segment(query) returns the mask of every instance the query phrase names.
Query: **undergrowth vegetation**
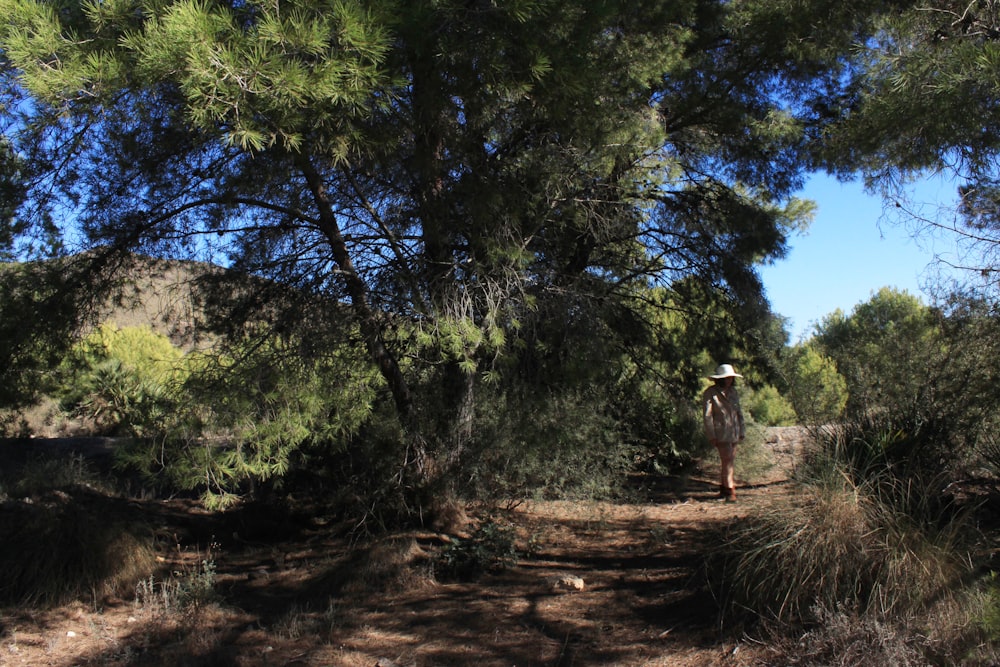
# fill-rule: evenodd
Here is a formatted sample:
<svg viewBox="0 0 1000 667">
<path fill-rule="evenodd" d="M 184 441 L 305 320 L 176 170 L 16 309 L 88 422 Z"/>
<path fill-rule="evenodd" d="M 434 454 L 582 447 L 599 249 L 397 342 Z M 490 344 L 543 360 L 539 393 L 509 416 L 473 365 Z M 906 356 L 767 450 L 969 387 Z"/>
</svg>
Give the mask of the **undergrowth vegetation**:
<svg viewBox="0 0 1000 667">
<path fill-rule="evenodd" d="M 136 584 L 158 569 L 157 548 L 151 528 L 143 516 L 132 509 L 113 490 L 114 486 L 79 457 L 60 458 L 36 458 L 19 468 L 4 470 L 0 482 L 0 567 L 6 573 L 0 584 L 0 604 L 50 606 L 80 599 L 99 601 L 109 596 L 132 598 Z"/>
<path fill-rule="evenodd" d="M 885 419 L 872 418 L 817 430 L 818 445 L 799 472 L 799 488 L 791 500 L 775 502 L 730 527 L 723 542 L 708 564 L 712 588 L 718 598 L 724 625 L 755 629 L 782 647 L 790 664 L 855 664 L 860 655 L 895 665 L 951 664 L 991 664 L 998 658 L 995 626 L 996 588 L 978 556 L 989 545 L 980 529 L 977 500 L 959 499 L 948 491 L 953 476 L 915 465 L 916 458 L 899 454 L 919 446 L 912 433 Z"/>
<path fill-rule="evenodd" d="M 217 600 L 216 583 L 216 565 L 209 555 L 187 568 L 171 571 L 160 576 L 153 574 L 136 582 L 134 598 L 135 605 L 159 614 L 184 613 Z"/>
<path fill-rule="evenodd" d="M 453 538 L 442 550 L 436 564 L 435 573 L 444 579 L 452 578 L 465 579 L 478 577 L 484 573 L 501 571 L 513 567 L 518 562 L 519 554 L 515 544 L 516 539 L 514 526 L 490 518 L 480 523 L 468 538 Z"/>
<path fill-rule="evenodd" d="M 703 380 L 690 367 L 712 365 L 706 351 L 693 344 L 682 361 L 676 348 L 622 352 L 611 335 L 582 326 L 565 332 L 560 354 L 587 354 L 561 359 L 542 339 L 498 362 L 486 376 L 448 375 L 448 364 L 412 374 L 412 387 L 422 396 L 407 424 L 400 419 L 382 377 L 358 351 L 356 323 L 347 322 L 326 340 L 312 339 L 308 330 L 257 329 L 202 350 L 183 350 L 149 327 L 100 326 L 68 349 L 49 376 L 43 395 L 47 421 L 64 419 L 59 435 L 115 436 L 100 472 L 82 455 L 32 459 L 14 473 L 0 470 L 0 568 L 9 575 L 0 584 L 0 605 L 50 606 L 81 599 L 129 598 L 142 608 L 167 615 L 205 609 L 216 601 L 217 565 L 202 543 L 177 566 L 164 567 L 161 537 L 129 496 L 185 498 L 213 516 L 279 515 L 281 519 L 255 531 L 274 541 L 288 525 L 291 499 L 310 497 L 309 511 L 349 527 L 354 553 L 324 559 L 300 621 L 290 612 L 280 623 L 288 636 L 333 623 L 333 598 L 431 581 L 469 581 L 516 567 L 527 552 L 500 510 L 528 500 L 635 501 L 651 477 L 688 473 L 690 463 L 717 456 L 702 435 L 695 397 Z M 796 462 L 795 490 L 787 500 L 756 506 L 721 538 L 705 564 L 724 630 L 766 637 L 784 664 L 825 665 L 877 660 L 891 665 L 994 664 L 1000 656 L 1000 588 L 996 574 L 998 443 L 989 364 L 992 319 L 975 316 L 975 346 L 961 320 L 931 312 L 905 296 L 881 292 L 862 313 L 869 320 L 835 317 L 811 341 L 786 352 L 781 374 L 750 368 L 740 385 L 748 435 L 738 448 L 737 474 L 743 480 L 762 478 L 775 462 L 766 427 L 808 423 L 817 446 Z M 886 358 L 901 349 L 926 362 L 928 377 L 914 384 Z M 24 412 L 0 416 L 9 436 L 31 435 Z M 402 532 L 420 529 L 445 536 L 432 554 Z M 449 382 L 470 383 L 467 406 L 449 404 Z M 881 327 L 883 309 L 902 312 L 911 329 Z M 395 332 L 397 345 L 412 343 L 404 322 Z M 224 529 L 249 545 L 247 525 Z M 424 341 L 413 354 L 445 355 Z M 474 505 L 483 517 L 476 523 L 465 512 Z M 678 337 L 692 333 L 676 323 Z"/>
<path fill-rule="evenodd" d="M 707 568 L 725 626 L 764 634 L 775 644 L 786 664 L 855 664 L 859 661 L 899 665 L 998 663 L 996 538 L 1000 525 L 997 500 L 996 411 L 993 386 L 998 373 L 996 347 L 1000 340 L 995 309 L 986 301 L 954 295 L 937 309 L 927 308 L 909 294 L 883 289 L 848 316 L 838 310 L 816 327 L 816 336 L 788 353 L 789 361 L 809 371 L 794 376 L 788 391 L 800 416 L 812 422 L 816 445 L 798 468 L 797 488 L 789 500 L 771 504 L 732 526 Z"/>
</svg>

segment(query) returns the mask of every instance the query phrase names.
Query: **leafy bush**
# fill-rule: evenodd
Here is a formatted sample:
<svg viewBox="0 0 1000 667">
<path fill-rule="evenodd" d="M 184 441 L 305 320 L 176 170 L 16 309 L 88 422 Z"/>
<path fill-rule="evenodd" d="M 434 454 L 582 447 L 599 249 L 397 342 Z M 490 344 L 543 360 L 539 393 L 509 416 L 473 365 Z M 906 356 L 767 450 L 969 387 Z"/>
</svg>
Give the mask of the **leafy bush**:
<svg viewBox="0 0 1000 667">
<path fill-rule="evenodd" d="M 480 524 L 469 538 L 452 537 L 439 556 L 435 571 L 440 575 L 462 579 L 468 579 L 484 573 L 500 571 L 516 565 L 519 555 L 515 546 L 514 527 L 507 525 L 502 525 L 492 518 Z"/>
<path fill-rule="evenodd" d="M 784 361 L 785 370 L 788 386 L 786 394 L 799 420 L 807 424 L 823 424 L 837 420 L 843 413 L 849 397 L 847 382 L 838 372 L 835 362 L 821 353 L 815 344 L 797 345 L 789 350 Z"/>
<path fill-rule="evenodd" d="M 767 385 L 755 390 L 747 390 L 742 392 L 741 400 L 743 408 L 754 421 L 766 426 L 790 426 L 796 423 L 796 412 L 790 401 L 781 395 L 775 387 Z"/>
<path fill-rule="evenodd" d="M 917 298 L 904 291 L 882 288 L 867 302 L 859 304 L 848 316 L 839 311 L 823 319 L 812 342 L 818 353 L 833 360 L 839 373 L 845 380 L 848 393 L 847 414 L 851 417 L 875 410 L 883 410 L 893 413 L 911 413 L 924 397 L 923 385 L 941 357 L 942 345 L 940 322 L 936 312 L 926 306 Z M 919 361 L 923 376 L 921 384 L 914 386 L 914 362 Z M 814 364 L 810 361 L 806 366 L 813 368 Z"/>
<path fill-rule="evenodd" d="M 344 449 L 371 414 L 378 384 L 377 373 L 345 345 L 328 349 L 319 358 L 305 358 L 292 340 L 264 336 L 222 349 L 187 355 L 184 384 L 178 390 L 172 414 L 161 430 L 122 448 L 122 464 L 184 491 L 199 491 L 208 506 L 217 509 L 229 506 L 248 493 L 254 493 L 270 485 L 280 485 L 285 476 L 311 456 L 328 457 Z"/>
<path fill-rule="evenodd" d="M 893 463 L 930 472 L 948 471 L 958 480 L 982 468 L 996 472 L 996 447 L 993 441 L 1000 425 L 1000 415 L 995 408 L 995 380 L 1000 374 L 1000 321 L 995 303 L 956 294 L 932 310 L 905 293 L 882 290 L 871 301 L 856 308 L 849 318 L 839 313 L 825 320 L 812 344 L 835 361 L 838 370 L 848 383 L 850 397 L 845 415 L 852 424 L 858 423 L 865 439 L 876 430 L 902 434 L 893 450 Z"/>
<path fill-rule="evenodd" d="M 164 432 L 179 400 L 178 392 L 187 372 L 183 362 L 183 353 L 164 336 L 153 332 L 148 326 L 118 328 L 110 323 L 99 327 L 71 350 L 62 366 L 63 384 L 61 392 L 63 403 L 90 423 L 101 433 L 122 434 L 144 437 Z"/>
<path fill-rule="evenodd" d="M 664 389 L 656 379 L 637 372 L 618 380 L 607 410 L 614 415 L 617 431 L 622 441 L 633 445 L 636 453 L 650 468 L 666 474 L 673 473 L 689 464 L 698 453 L 698 437 L 703 428 L 696 412 L 697 405 L 681 400 Z"/>
<path fill-rule="evenodd" d="M 475 439 L 464 458 L 466 480 L 460 490 L 472 496 L 493 499 L 517 498 L 532 495 L 551 497 L 612 497 L 620 492 L 627 473 L 633 466 L 639 450 L 621 438 L 619 425 L 608 413 L 607 398 L 583 391 L 574 391 L 561 394 L 538 391 L 490 397 L 491 410 L 480 410 Z"/>
</svg>

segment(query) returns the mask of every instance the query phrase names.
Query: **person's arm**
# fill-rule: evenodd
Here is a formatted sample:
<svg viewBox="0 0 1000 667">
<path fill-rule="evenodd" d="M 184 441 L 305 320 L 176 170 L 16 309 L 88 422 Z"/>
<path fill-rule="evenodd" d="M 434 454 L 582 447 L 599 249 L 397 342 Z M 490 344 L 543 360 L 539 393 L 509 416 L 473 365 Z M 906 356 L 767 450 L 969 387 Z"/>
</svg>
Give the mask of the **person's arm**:
<svg viewBox="0 0 1000 667">
<path fill-rule="evenodd" d="M 739 440 L 742 441 L 745 437 L 745 424 L 740 402 L 737 394 L 736 407 L 736 412 L 738 420 L 739 428 Z"/>
<path fill-rule="evenodd" d="M 714 404 L 712 391 L 710 387 L 703 395 L 703 413 L 704 429 L 706 436 L 710 443 L 714 445 L 717 441 L 715 433 L 715 427 L 713 411 Z"/>
</svg>

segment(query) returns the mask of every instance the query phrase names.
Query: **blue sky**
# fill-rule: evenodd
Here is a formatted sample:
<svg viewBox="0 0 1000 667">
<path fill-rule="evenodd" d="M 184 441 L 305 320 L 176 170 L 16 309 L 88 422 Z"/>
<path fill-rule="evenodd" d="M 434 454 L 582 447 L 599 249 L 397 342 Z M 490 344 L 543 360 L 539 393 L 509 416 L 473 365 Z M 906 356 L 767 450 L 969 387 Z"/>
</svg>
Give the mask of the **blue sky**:
<svg viewBox="0 0 1000 667">
<path fill-rule="evenodd" d="M 792 343 L 798 342 L 803 335 L 811 333 L 813 325 L 837 309 L 849 314 L 857 304 L 867 301 L 880 287 L 891 287 L 909 292 L 930 304 L 929 294 L 922 289 L 940 263 L 935 263 L 935 254 L 954 257 L 954 248 L 941 239 L 913 238 L 910 228 L 883 215 L 883 202 L 880 197 L 866 194 L 860 182 L 842 184 L 830 177 L 820 175 L 812 178 L 799 196 L 816 202 L 817 208 L 814 221 L 804 235 L 792 237 L 788 257 L 760 270 L 772 311 L 787 318 Z M 926 203 L 950 201 L 954 186 L 925 184 L 920 187 L 918 198 Z"/>
</svg>

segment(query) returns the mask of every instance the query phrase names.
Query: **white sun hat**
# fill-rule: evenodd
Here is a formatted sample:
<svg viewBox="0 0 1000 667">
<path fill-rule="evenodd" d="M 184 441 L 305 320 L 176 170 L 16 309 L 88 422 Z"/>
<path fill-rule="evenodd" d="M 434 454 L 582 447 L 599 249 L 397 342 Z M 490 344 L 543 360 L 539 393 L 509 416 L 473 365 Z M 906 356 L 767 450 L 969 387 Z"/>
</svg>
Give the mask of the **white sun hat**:
<svg viewBox="0 0 1000 667">
<path fill-rule="evenodd" d="M 711 379 L 715 380 L 730 377 L 743 377 L 743 376 L 735 372 L 734 368 L 729 364 L 723 364 L 718 366 L 714 375 L 707 376 Z"/>
</svg>

